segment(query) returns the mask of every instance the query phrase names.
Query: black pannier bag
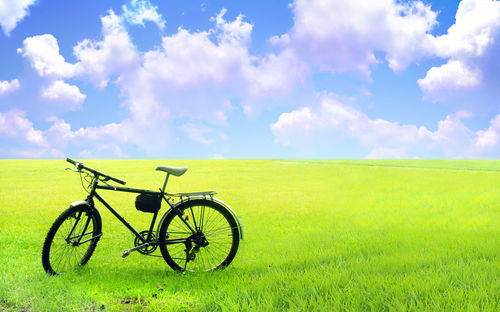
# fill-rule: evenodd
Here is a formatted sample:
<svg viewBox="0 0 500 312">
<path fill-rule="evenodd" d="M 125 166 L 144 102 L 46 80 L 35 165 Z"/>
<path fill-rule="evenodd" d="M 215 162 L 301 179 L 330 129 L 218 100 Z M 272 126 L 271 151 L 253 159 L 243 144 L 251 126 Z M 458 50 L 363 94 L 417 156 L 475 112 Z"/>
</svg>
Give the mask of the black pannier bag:
<svg viewBox="0 0 500 312">
<path fill-rule="evenodd" d="M 153 213 L 157 212 L 161 207 L 161 197 L 158 195 L 141 193 L 141 194 L 136 197 L 135 203 L 136 209 L 144 212 Z"/>
</svg>

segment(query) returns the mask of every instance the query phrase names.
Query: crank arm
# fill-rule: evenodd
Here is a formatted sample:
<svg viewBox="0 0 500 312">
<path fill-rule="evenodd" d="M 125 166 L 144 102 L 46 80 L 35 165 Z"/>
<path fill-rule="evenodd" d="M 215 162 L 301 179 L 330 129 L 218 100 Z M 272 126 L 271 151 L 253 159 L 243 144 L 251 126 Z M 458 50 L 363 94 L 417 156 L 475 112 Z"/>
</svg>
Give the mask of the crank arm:
<svg viewBox="0 0 500 312">
<path fill-rule="evenodd" d="M 146 247 L 152 245 L 148 242 L 145 243 L 132 248 L 125 250 L 122 254 L 122 258 L 124 258 L 128 256 L 131 252 L 135 251 L 144 247 Z"/>
</svg>

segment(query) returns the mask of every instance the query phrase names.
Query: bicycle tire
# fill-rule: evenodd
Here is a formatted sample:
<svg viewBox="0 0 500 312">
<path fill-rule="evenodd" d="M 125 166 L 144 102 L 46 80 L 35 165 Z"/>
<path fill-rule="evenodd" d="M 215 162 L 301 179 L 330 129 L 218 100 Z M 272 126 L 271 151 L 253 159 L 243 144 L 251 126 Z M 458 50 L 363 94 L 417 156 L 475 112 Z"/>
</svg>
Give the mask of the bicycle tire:
<svg viewBox="0 0 500 312">
<path fill-rule="evenodd" d="M 45 270 L 50 275 L 62 274 L 76 267 L 85 265 L 91 257 L 99 240 L 101 232 L 101 220 L 100 215 L 96 209 L 92 209 L 86 205 L 78 205 L 67 209 L 58 217 L 52 225 L 45 239 L 42 252 L 42 263 Z M 76 241 L 85 227 L 88 218 L 90 218 L 87 228 L 85 231 L 85 236 L 80 239 L 84 241 L 80 244 L 76 245 Z M 69 233 L 75 234 L 70 238 Z"/>
<path fill-rule="evenodd" d="M 237 222 L 231 212 L 219 203 L 205 199 L 193 199 L 182 203 L 175 209 L 170 210 L 160 228 L 159 233 L 160 248 L 163 258 L 171 268 L 177 271 L 208 271 L 220 269 L 227 267 L 233 260 L 237 252 L 239 245 L 239 230 Z M 186 263 L 186 253 L 185 249 L 188 249 L 185 243 L 175 244 L 166 244 L 167 239 L 188 239 L 193 234 L 180 218 L 182 218 L 187 222 L 198 232 L 202 232 L 208 243 L 207 246 L 199 246 L 199 250 L 195 254 L 195 258 Z M 199 244 L 193 241 L 191 245 L 195 245 L 194 249 Z M 182 216 L 178 215 L 177 211 L 181 212 Z"/>
</svg>

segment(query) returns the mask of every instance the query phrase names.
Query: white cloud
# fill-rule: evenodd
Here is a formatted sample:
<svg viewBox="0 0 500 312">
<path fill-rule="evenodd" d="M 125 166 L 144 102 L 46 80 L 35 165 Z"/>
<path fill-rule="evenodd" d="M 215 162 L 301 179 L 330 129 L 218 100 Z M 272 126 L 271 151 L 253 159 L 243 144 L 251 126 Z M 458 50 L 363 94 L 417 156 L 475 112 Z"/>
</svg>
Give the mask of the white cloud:
<svg viewBox="0 0 500 312">
<path fill-rule="evenodd" d="M 27 142 L 39 146 L 44 146 L 48 144 L 44 136 L 42 131 L 34 129 L 32 122 L 26 118 L 25 112 L 18 110 L 11 110 L 3 114 L 0 111 L 0 133 L 7 135 L 9 137 L 22 137 Z"/>
<path fill-rule="evenodd" d="M 381 157 L 399 158 L 418 157 L 429 155 L 454 158 L 465 157 L 480 157 L 492 149 L 499 148 L 500 134 L 500 115 L 492 120 L 489 129 L 475 132 L 466 127 L 460 119 L 469 117 L 465 112 L 459 112 L 449 115 L 443 120 L 438 123 L 436 132 L 431 131 L 424 126 L 404 125 L 381 119 L 371 119 L 365 114 L 348 105 L 341 102 L 332 94 L 320 94 L 318 98 L 318 104 L 310 106 L 305 106 L 291 112 L 281 114 L 276 122 L 270 126 L 276 142 L 282 145 L 297 148 L 317 148 L 321 146 L 327 146 L 334 147 L 337 142 L 346 140 L 363 147 L 371 148 L 373 150 L 366 156 L 370 158 Z"/>
<path fill-rule="evenodd" d="M 457 11 L 455 24 L 450 27 L 445 35 L 435 37 L 430 33 L 437 22 L 437 13 L 420 1 L 401 2 L 393 0 L 372 1 L 368 0 L 355 1 L 345 0 L 332 1 L 312 0 L 295 0 L 292 6 L 294 17 L 293 27 L 284 35 L 271 37 L 269 41 L 272 45 L 283 48 L 281 55 L 286 51 L 302 62 L 302 66 L 315 70 L 335 72 L 358 71 L 369 77 L 372 67 L 381 62 L 376 57 L 376 52 L 384 53 L 390 68 L 396 71 L 404 70 L 411 62 L 436 57 L 445 58 L 446 64 L 431 68 L 425 77 L 417 81 L 424 94 L 437 97 L 441 91 L 451 91 L 476 88 L 483 85 L 486 71 L 496 72 L 500 69 L 497 58 L 500 48 L 500 2 L 491 0 L 462 0 Z M 286 64 L 295 64 L 289 60 Z"/>
<path fill-rule="evenodd" d="M 183 124 L 178 129 L 187 134 L 188 138 L 199 143 L 206 145 L 211 145 L 218 141 L 222 141 L 227 140 L 227 136 L 216 127 L 216 125 L 208 125 L 199 120 L 193 121 Z"/>
<path fill-rule="evenodd" d="M 9 82 L 10 81 L 0 81 L 0 95 L 1 95 L 12 92 L 20 88 L 20 84 L 18 80 L 19 79 L 14 79 Z"/>
<path fill-rule="evenodd" d="M 168 123 L 164 120 L 151 120 L 149 125 L 139 124 L 135 119 L 126 119 L 119 123 L 110 123 L 102 126 L 81 128 L 74 130 L 71 129 L 71 125 L 65 121 L 56 117 L 52 117 L 49 121 L 52 122 L 52 126 L 44 132 L 49 142 L 55 146 L 63 148 L 69 144 L 94 147 L 96 153 L 101 156 L 103 149 L 95 149 L 95 147 L 107 145 L 111 144 L 120 147 L 126 146 L 131 144 L 141 149 L 145 154 L 158 156 L 165 151 L 170 140 L 168 128 Z M 116 157 L 123 157 L 124 153 L 120 152 Z"/>
<path fill-rule="evenodd" d="M 144 56 L 144 69 L 150 72 L 150 76 L 155 76 L 171 86 L 181 88 L 199 85 L 212 82 L 221 84 L 233 78 L 238 78 L 241 74 L 241 66 L 243 62 L 247 57 L 247 52 L 246 47 L 238 44 L 226 44 L 221 42 L 219 46 L 211 41 L 209 32 L 205 32 L 191 33 L 184 29 L 180 28 L 176 34 L 169 36 L 163 38 L 162 51 L 153 51 L 147 52 Z"/>
<path fill-rule="evenodd" d="M 78 43 L 74 48 L 74 53 L 78 60 L 75 64 L 68 63 L 60 53 L 58 43 L 55 37 L 51 34 L 29 37 L 24 40 L 22 49 L 18 49 L 18 53 L 22 54 L 26 58 L 41 77 L 65 78 L 74 77 L 87 77 L 96 85 L 102 88 L 106 86 L 111 75 L 125 74 L 128 70 L 132 70 L 138 65 L 139 55 L 131 41 L 129 36 L 123 25 L 120 17 L 110 10 L 106 16 L 102 17 L 102 33 L 104 37 L 102 41 L 94 41 L 86 39 Z"/>
<path fill-rule="evenodd" d="M 94 41 L 86 39 L 78 43 L 74 48 L 74 53 L 79 61 L 75 66 L 77 75 L 88 77 L 93 83 L 102 88 L 106 86 L 111 75 L 122 75 L 135 69 L 138 65 L 139 55 L 131 41 L 129 36 L 123 25 L 120 17 L 110 10 L 107 15 L 101 18 L 103 39 L 102 41 Z"/>
<path fill-rule="evenodd" d="M 144 21 L 149 21 L 155 23 L 159 28 L 163 30 L 165 26 L 165 21 L 162 16 L 158 11 L 158 7 L 153 5 L 147 0 L 132 0 L 130 4 L 131 8 L 130 9 L 125 5 L 122 6 L 123 12 L 123 17 L 128 23 L 132 24 L 136 24 L 144 26 Z"/>
<path fill-rule="evenodd" d="M 110 10 L 102 19 L 102 29 L 103 39 L 99 41 L 86 39 L 78 43 L 73 50 L 78 61 L 74 64 L 67 63 L 59 52 L 59 47 L 55 38 L 48 34 L 25 39 L 24 46 L 20 51 L 42 77 L 63 78 L 75 77 L 88 79 L 100 88 L 106 87 L 110 79 L 114 78 L 125 97 L 124 106 L 129 109 L 132 119 L 144 124 L 168 115 L 177 116 L 184 116 L 226 123 L 228 108 L 225 104 L 230 97 L 249 97 L 254 98 L 284 94 L 290 90 L 300 81 L 307 70 L 295 56 L 286 51 L 278 54 L 269 54 L 259 58 L 248 53 L 253 25 L 243 21 L 243 15 L 238 15 L 234 21 L 227 21 L 223 18 L 227 10 L 223 9 L 213 20 L 215 27 L 206 31 L 191 32 L 181 28 L 175 34 L 163 37 L 161 48 L 148 51 L 142 54 L 136 49 L 123 25 L 124 19 Z M 244 104 L 249 106 L 251 102 Z"/>
<path fill-rule="evenodd" d="M 40 133 L 40 138 L 59 148 L 72 144 L 104 146 L 110 142 L 117 147 L 106 150 L 124 156 L 123 149 L 129 143 L 153 155 L 161 155 L 170 139 L 172 121 L 178 118 L 186 119 L 180 128 L 190 139 L 209 145 L 225 138 L 215 127 L 227 124 L 232 105 L 227 105 L 229 99 L 235 99 L 248 115 L 259 111 L 262 100 L 291 93 L 304 81 L 310 81 L 310 73 L 319 69 L 335 72 L 356 70 L 369 74 L 371 66 L 378 63 L 374 53 L 383 52 L 392 70 L 401 70 L 420 57 L 438 56 L 450 59 L 446 65 L 431 70 L 419 83 L 426 92 L 434 92 L 439 86 L 472 87 L 480 83 L 483 68 L 473 60 L 489 51 L 494 33 L 494 18 L 488 17 L 484 27 L 474 26 L 470 36 L 461 37 L 452 33 L 464 34 L 467 28 L 450 28 L 447 39 L 432 37 L 429 33 L 436 21 L 436 13 L 420 1 L 403 3 L 390 0 L 353 2 L 343 1 L 297 0 L 294 5 L 294 25 L 287 34 L 269 39 L 270 43 L 281 48 L 274 53 L 258 56 L 250 54 L 252 27 L 241 14 L 232 21 L 224 20 L 225 8 L 212 20 L 215 26 L 205 31 L 189 31 L 181 27 L 175 33 L 163 37 L 161 46 L 143 53 L 137 50 L 124 26 L 125 22 L 142 24 L 146 21 L 155 22 L 161 28 L 163 18 L 149 2 L 133 1 L 131 7 L 124 7 L 124 16 L 118 16 L 112 11 L 102 18 L 102 38 L 98 40 L 85 39 L 74 46 L 75 64 L 68 63 L 60 53 L 57 41 L 51 34 L 26 38 L 20 51 L 40 76 L 55 82 L 41 93 L 47 98 L 80 104 L 85 97 L 77 87 L 66 84 L 61 78 L 87 79 L 102 89 L 112 81 L 124 99 L 122 106 L 129 111 L 122 121 L 99 126 L 74 129 L 64 119 L 52 118 L 52 127 L 42 132 L 34 129 L 31 123 L 22 115 L 28 126 L 15 133 Z M 492 151 L 498 144 L 498 122 L 492 121 L 489 129 L 473 132 L 464 125 L 460 114 L 453 114 L 438 123 L 436 132 L 413 125 L 403 125 L 382 119 L 374 119 L 333 97 L 323 95 L 316 105 L 306 106 L 281 115 L 271 128 L 278 144 L 293 146 L 323 144 L 337 140 L 355 140 L 359 145 L 372 149 L 369 157 L 403 157 L 436 151 L 451 156 L 472 155 L 471 147 Z M 87 149 L 87 155 L 101 155 L 106 149 Z M 465 4 L 477 2 L 464 1 L 461 15 L 468 16 Z M 456 47 L 457 38 L 468 44 Z M 456 25 L 466 25 L 463 19 L 457 19 Z M 3 129 L 15 129 L 4 121 Z"/>
<path fill-rule="evenodd" d="M 376 58 L 374 52 L 378 51 L 385 52 L 390 67 L 394 70 L 400 70 L 419 57 L 426 54 L 431 37 L 428 33 L 436 23 L 436 13 L 419 1 L 414 1 L 407 3 L 397 3 L 392 0 L 384 0 L 374 1 L 368 0 L 358 1 L 342 0 L 338 1 L 306 0 L 296 0 L 293 5 L 294 19 L 294 24 L 291 30 L 280 37 L 271 37 L 271 43 L 292 51 L 300 59 L 321 70 L 336 72 L 350 71 L 354 70 L 369 74 L 371 66 L 379 62 Z"/>
<path fill-rule="evenodd" d="M 207 83 L 222 84 L 235 80 L 240 81 L 245 79 L 243 72 L 244 68 L 250 65 L 251 60 L 247 50 L 250 42 L 250 36 L 252 29 L 252 25 L 242 21 L 242 15 L 238 16 L 233 22 L 227 22 L 223 19 L 224 9 L 212 20 L 216 21 L 215 29 L 206 31 L 190 32 L 180 27 L 174 35 L 162 37 L 162 50 L 155 50 L 145 53 L 143 68 L 149 72 L 151 76 L 157 77 L 172 87 L 181 88 L 197 86 Z M 212 41 L 211 36 L 215 36 L 216 42 Z"/>
<path fill-rule="evenodd" d="M 105 87 L 110 79 L 116 77 L 115 81 L 126 97 L 123 105 L 129 109 L 129 115 L 120 122 L 94 127 L 81 128 L 73 131 L 70 125 L 63 120 L 53 119 L 53 126 L 46 131 L 50 141 L 62 146 L 75 142 L 80 142 L 96 144 L 104 144 L 110 141 L 137 145 L 147 153 L 158 153 L 166 148 L 169 138 L 167 129 L 169 128 L 168 111 L 157 100 L 150 86 L 141 85 L 136 76 L 140 68 L 140 60 L 141 56 L 132 43 L 128 34 L 123 26 L 121 17 L 117 16 L 112 10 L 101 19 L 103 37 L 102 41 L 83 40 L 74 47 L 74 52 L 78 61 L 74 64 L 66 63 L 60 54 L 56 39 L 51 35 L 46 35 L 27 38 L 21 51 L 42 78 L 46 76 L 53 78 L 70 77 L 90 80 L 98 87 Z M 42 97 L 53 100 L 64 101 L 70 101 L 74 104 L 79 104 L 86 98 L 76 86 L 71 86 L 60 80 L 54 82 L 46 89 L 42 91 Z"/>
<path fill-rule="evenodd" d="M 498 27 L 500 27 L 500 2 L 492 0 L 462 0 L 459 4 L 455 19 L 455 24 L 449 28 L 447 34 L 435 38 L 434 47 L 436 55 L 444 57 L 457 57 L 457 58 L 483 55 L 488 47 L 495 41 L 495 37 L 498 33 Z"/>
<path fill-rule="evenodd" d="M 269 39 L 270 44 L 283 49 L 279 54 L 285 66 L 295 70 L 299 64 L 303 67 L 302 73 L 309 71 L 329 71 L 334 73 L 352 71 L 358 71 L 369 77 L 372 67 L 381 62 L 375 55 L 379 52 L 384 54 L 390 68 L 395 71 L 400 71 L 417 60 L 438 57 L 446 60 L 442 66 L 430 68 L 425 77 L 416 81 L 424 94 L 438 100 L 442 92 L 476 89 L 488 83 L 491 88 L 496 88 L 498 81 L 497 74 L 500 69 L 498 58 L 500 51 L 500 2 L 491 0 L 462 0 L 458 7 L 455 24 L 451 26 L 446 34 L 434 37 L 430 32 L 437 23 L 437 13 L 421 1 L 402 2 L 393 0 L 372 1 L 368 0 L 355 1 L 345 0 L 332 1 L 314 0 L 295 0 L 292 6 L 294 21 L 293 27 L 286 33 Z M 272 81 L 280 81 L 280 75 L 272 74 Z M 300 73 L 289 77 L 300 77 Z"/>
<path fill-rule="evenodd" d="M 3 0 L 0 4 L 0 25 L 2 28 L 5 35 L 9 36 L 11 31 L 15 28 L 18 22 L 22 20 L 25 16 L 29 14 L 28 7 L 32 5 L 38 0 Z"/>
<path fill-rule="evenodd" d="M 61 142 L 67 142 L 75 139 L 75 138 L 83 136 L 84 129 L 80 129 L 77 131 L 71 131 L 71 125 L 60 119 L 56 117 L 52 117 L 47 120 L 53 123 L 52 125 L 46 132 L 49 137 L 58 144 Z"/>
<path fill-rule="evenodd" d="M 200 143 L 208 145 L 212 144 L 216 141 L 212 138 L 206 137 L 209 135 L 214 131 L 209 127 L 203 124 L 197 123 L 188 123 L 181 126 L 180 130 L 186 133 L 187 133 L 189 138 Z"/>
<path fill-rule="evenodd" d="M 50 85 L 46 88 L 42 90 L 41 97 L 48 100 L 63 102 L 68 102 L 76 105 L 76 107 L 79 107 L 81 103 L 86 99 L 86 95 L 82 94 L 77 86 L 72 85 L 68 84 L 61 80 L 57 80 Z"/>
<path fill-rule="evenodd" d="M 449 62 L 439 67 L 433 67 L 427 72 L 426 77 L 417 81 L 422 91 L 428 94 L 434 94 L 439 91 L 446 90 L 453 90 L 476 87 L 481 83 L 482 78 L 482 74 L 480 70 L 467 68 L 463 63 L 455 60 L 449 60 Z"/>
<path fill-rule="evenodd" d="M 490 122 L 490 126 L 488 129 L 479 131 L 476 139 L 475 143 L 477 147 L 484 150 L 488 150 L 496 147 L 497 149 L 500 145 L 500 114 L 493 118 Z"/>
<path fill-rule="evenodd" d="M 309 68 L 304 62 L 298 59 L 296 55 L 287 50 L 276 54 L 271 53 L 258 60 L 257 66 L 249 66 L 244 68 L 244 75 L 247 82 L 247 91 L 250 95 L 255 97 L 279 94 L 284 94 L 289 92 L 299 83 L 304 81 L 309 74 Z"/>
<path fill-rule="evenodd" d="M 213 20 L 215 24 L 214 28 L 204 31 L 191 32 L 180 27 L 174 34 L 162 38 L 161 48 L 144 53 L 141 58 L 141 65 L 134 71 L 121 75 L 118 81 L 123 92 L 127 97 L 125 104 L 138 119 L 147 120 L 163 114 L 168 114 L 174 118 L 179 116 L 214 123 L 226 123 L 228 113 L 234 107 L 226 105 L 230 97 L 245 98 L 256 98 L 282 94 L 290 89 L 300 81 L 300 66 L 293 66 L 290 56 L 269 54 L 263 57 L 257 57 L 248 53 L 253 25 L 243 21 L 243 16 L 239 15 L 234 21 L 225 21 L 224 16 L 224 8 Z"/>
<path fill-rule="evenodd" d="M 212 20 L 216 22 L 215 28 L 206 31 L 190 32 L 180 27 L 177 33 L 170 36 L 165 36 L 162 41 L 162 50 L 155 50 L 145 53 L 143 67 L 147 72 L 149 77 L 158 79 L 165 84 L 174 88 L 190 88 L 208 84 L 214 87 L 229 89 L 236 87 L 242 91 L 257 96 L 275 93 L 290 88 L 299 76 L 294 66 L 298 61 L 288 53 L 279 55 L 271 54 L 260 57 L 250 55 L 248 50 L 251 39 L 252 25 L 243 21 L 243 16 L 239 15 L 234 21 L 226 21 L 223 17 L 226 11 L 225 8 Z M 215 36 L 215 42 L 211 39 Z"/>
<path fill-rule="evenodd" d="M 455 22 L 448 30 L 447 34 L 432 39 L 432 54 L 448 59 L 447 63 L 439 67 L 434 67 L 429 70 L 425 78 L 419 80 L 418 83 L 424 93 L 435 96 L 440 92 L 461 89 L 469 89 L 483 85 L 483 73 L 489 71 L 491 67 L 495 67 L 496 72 L 500 68 L 497 57 L 500 52 L 500 10 L 500 2 L 489 0 L 462 0 L 459 5 L 456 15 Z"/>
<path fill-rule="evenodd" d="M 20 53 L 26 58 L 41 77 L 46 77 L 46 76 L 59 78 L 66 77 L 70 77 L 74 75 L 75 71 L 74 65 L 66 62 L 63 56 L 60 55 L 58 42 L 54 36 L 50 34 L 45 34 L 26 38 L 23 43 L 23 48 L 18 49 L 18 53 Z"/>
<path fill-rule="evenodd" d="M 335 141 L 347 137 L 354 138 L 362 144 L 368 146 L 375 146 L 379 143 L 396 146 L 400 144 L 418 144 L 421 140 L 426 140 L 433 134 L 424 127 L 418 128 L 412 125 L 401 125 L 381 119 L 373 120 L 363 113 L 337 100 L 335 96 L 330 94 L 320 94 L 318 98 L 319 106 L 305 106 L 289 113 L 284 113 L 278 118 L 277 122 L 271 125 L 271 130 L 278 143 L 285 145 L 306 146 L 320 144 L 330 141 Z"/>
<path fill-rule="evenodd" d="M 229 22 L 224 19 L 224 15 L 228 12 L 224 7 L 216 17 L 211 19 L 211 20 L 216 22 L 216 27 L 221 30 L 221 34 L 219 37 L 219 41 L 223 43 L 247 46 L 250 44 L 253 25 L 243 21 L 243 15 L 239 14 L 233 22 Z"/>
</svg>

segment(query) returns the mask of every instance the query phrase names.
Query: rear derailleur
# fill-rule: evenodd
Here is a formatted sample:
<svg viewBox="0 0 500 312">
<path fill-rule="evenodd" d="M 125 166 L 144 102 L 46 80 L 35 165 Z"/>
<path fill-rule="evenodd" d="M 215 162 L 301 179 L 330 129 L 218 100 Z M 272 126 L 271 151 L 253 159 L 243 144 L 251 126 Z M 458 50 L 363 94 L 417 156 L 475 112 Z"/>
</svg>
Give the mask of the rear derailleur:
<svg viewBox="0 0 500 312">
<path fill-rule="evenodd" d="M 209 243 L 206 239 L 205 235 L 203 233 L 199 232 L 194 234 L 187 238 L 184 244 L 185 244 L 186 262 L 185 260 L 184 270 L 186 270 L 187 263 L 196 259 L 196 255 L 199 251 L 201 247 L 205 247 L 209 245 Z M 193 244 L 194 242 L 194 246 L 193 248 Z"/>
</svg>

